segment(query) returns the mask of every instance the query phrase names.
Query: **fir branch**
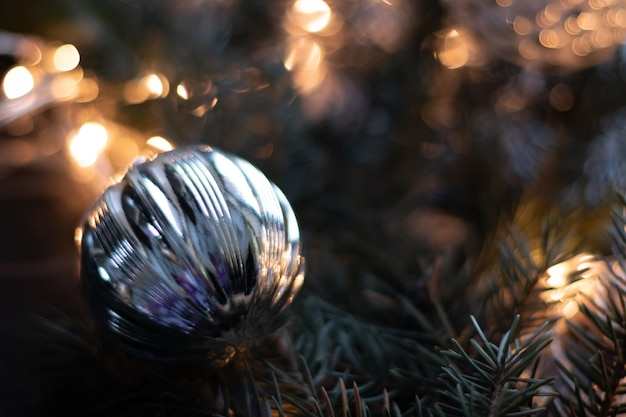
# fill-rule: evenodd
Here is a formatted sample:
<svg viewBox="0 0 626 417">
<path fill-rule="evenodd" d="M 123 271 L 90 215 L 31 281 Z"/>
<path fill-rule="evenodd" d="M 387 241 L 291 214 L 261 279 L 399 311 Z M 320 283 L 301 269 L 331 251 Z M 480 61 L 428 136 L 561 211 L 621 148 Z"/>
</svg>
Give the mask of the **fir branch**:
<svg viewBox="0 0 626 417">
<path fill-rule="evenodd" d="M 375 381 L 374 391 L 380 393 L 385 388 L 398 384 L 398 375 L 403 374 L 402 384 L 409 382 L 403 378 L 409 375 L 410 380 L 436 379 L 441 360 L 434 352 L 434 347 L 439 341 L 430 333 L 395 328 L 369 323 L 314 296 L 310 296 L 303 300 L 296 313 L 298 318 L 290 327 L 295 351 L 302 355 L 310 367 L 313 379 L 317 385 L 329 386 L 338 376 L 350 382 L 354 379 L 362 389 L 364 383 Z M 416 356 L 422 360 L 416 361 Z"/>
<path fill-rule="evenodd" d="M 441 392 L 442 399 L 433 406 L 436 413 L 452 416 L 510 416 L 537 415 L 546 408 L 535 405 L 537 396 L 545 396 L 541 388 L 551 382 L 550 378 L 540 379 L 536 378 L 529 372 L 541 351 L 550 344 L 550 332 L 545 331 L 545 326 L 541 327 L 531 336 L 522 341 L 515 338 L 521 318 L 517 316 L 498 344 L 490 342 L 474 317 L 471 318 L 479 338 L 469 341 L 475 350 L 475 355 L 470 354 L 454 339 L 452 348 L 441 352 L 448 363 L 442 369 L 443 373 L 441 379 L 447 388 Z"/>
</svg>

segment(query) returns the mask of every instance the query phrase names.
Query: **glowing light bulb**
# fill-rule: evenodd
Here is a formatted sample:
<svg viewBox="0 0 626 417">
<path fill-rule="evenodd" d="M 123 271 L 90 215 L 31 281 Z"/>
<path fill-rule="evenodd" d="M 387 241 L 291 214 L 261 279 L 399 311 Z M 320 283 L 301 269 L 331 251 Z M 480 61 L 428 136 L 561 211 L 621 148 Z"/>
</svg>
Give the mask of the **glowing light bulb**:
<svg viewBox="0 0 626 417">
<path fill-rule="evenodd" d="M 159 152 L 164 152 L 169 151 L 174 149 L 174 146 L 166 139 L 160 136 L 153 136 L 146 141 L 147 144 L 152 147 Z"/>
<path fill-rule="evenodd" d="M 77 49 L 74 45 L 70 44 L 65 44 L 56 49 L 54 53 L 53 60 L 53 64 L 56 70 L 60 72 L 64 72 L 69 71 L 77 67 L 80 61 L 80 55 Z"/>
<path fill-rule="evenodd" d="M 71 155 L 80 167 L 88 167 L 96 163 L 98 157 L 105 148 L 108 141 L 108 131 L 102 124 L 95 122 L 87 122 L 81 126 L 76 134 L 70 139 L 69 150 Z"/>
<path fill-rule="evenodd" d="M 13 99 L 21 97 L 29 93 L 34 87 L 34 79 L 30 71 L 25 66 L 16 66 L 9 70 L 5 76 L 3 82 L 3 89 L 5 96 L 9 99 Z"/>
<path fill-rule="evenodd" d="M 330 8 L 326 2 L 322 0 L 297 0 L 292 7 L 292 18 L 295 23 L 303 29 L 308 32 L 314 33 L 323 30 L 329 24 L 332 13 Z"/>
</svg>

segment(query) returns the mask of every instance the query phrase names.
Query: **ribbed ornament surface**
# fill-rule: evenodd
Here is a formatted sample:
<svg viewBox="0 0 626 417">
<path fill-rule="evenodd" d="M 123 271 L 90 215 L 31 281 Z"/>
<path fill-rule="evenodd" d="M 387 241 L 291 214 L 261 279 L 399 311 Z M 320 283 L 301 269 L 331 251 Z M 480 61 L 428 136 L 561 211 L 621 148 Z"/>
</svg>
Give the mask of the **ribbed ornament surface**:
<svg viewBox="0 0 626 417">
<path fill-rule="evenodd" d="M 207 147 L 176 150 L 160 154 L 154 160 L 134 165 L 118 183 L 108 188 L 90 210 L 82 227 L 81 252 L 82 278 L 88 301 L 96 321 L 114 341 L 131 353 L 151 359 L 166 361 L 187 361 L 209 357 L 219 344 L 233 344 L 265 334 L 278 325 L 278 316 L 289 304 L 303 283 L 303 260 L 300 255 L 300 237 L 297 222 L 292 209 L 282 192 L 256 168 L 244 160 Z"/>
</svg>

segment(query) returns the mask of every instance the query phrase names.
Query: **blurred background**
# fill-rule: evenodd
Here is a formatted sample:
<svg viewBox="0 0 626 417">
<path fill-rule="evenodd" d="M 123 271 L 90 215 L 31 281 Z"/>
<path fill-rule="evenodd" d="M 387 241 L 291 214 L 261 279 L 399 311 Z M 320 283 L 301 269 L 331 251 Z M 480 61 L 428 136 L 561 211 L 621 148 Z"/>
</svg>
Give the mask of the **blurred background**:
<svg viewBox="0 0 626 417">
<path fill-rule="evenodd" d="M 625 0 L 271 0 L 11 0 L 0 2 L 0 308 L 3 331 L 12 342 L 2 344 L 2 358 L 19 356 L 23 317 L 55 308 L 80 318 L 86 314 L 80 291 L 74 233 L 87 206 L 135 159 L 180 146 L 204 143 L 246 158 L 262 170 L 288 195 L 302 227 L 309 285 L 350 304 L 350 290 L 330 286 L 338 274 L 357 281 L 373 273 L 407 292 L 417 302 L 426 302 L 423 260 L 445 254 L 447 270 L 478 269 L 489 262 L 495 229 L 504 222 L 516 222 L 520 228 L 535 228 L 547 216 L 558 215 L 575 235 L 586 237 L 590 250 L 607 251 L 604 226 L 615 191 L 626 191 L 626 4 Z M 12 378 L 24 378 L 11 358 L 0 364 Z"/>
</svg>

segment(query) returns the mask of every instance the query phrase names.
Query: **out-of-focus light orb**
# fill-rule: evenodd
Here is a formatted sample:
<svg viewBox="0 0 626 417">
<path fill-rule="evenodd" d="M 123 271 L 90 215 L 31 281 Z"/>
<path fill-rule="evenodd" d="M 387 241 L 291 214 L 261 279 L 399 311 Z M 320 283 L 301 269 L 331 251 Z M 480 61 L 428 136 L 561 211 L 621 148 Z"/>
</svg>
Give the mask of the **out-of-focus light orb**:
<svg viewBox="0 0 626 417">
<path fill-rule="evenodd" d="M 78 81 L 70 77 L 58 77 L 53 79 L 50 85 L 50 91 L 53 96 L 58 100 L 66 100 L 72 98 L 76 93 L 78 89 Z"/>
<path fill-rule="evenodd" d="M 17 66 L 10 69 L 5 75 L 2 86 L 5 96 L 9 99 L 13 99 L 21 97 L 29 93 L 34 87 L 34 78 L 30 71 L 25 66 Z"/>
<path fill-rule="evenodd" d="M 523 16 L 517 16 L 513 21 L 513 27 L 515 32 L 520 35 L 526 35 L 530 33 L 532 28 L 531 24 L 529 20 Z"/>
<path fill-rule="evenodd" d="M 296 0 L 292 7 L 292 13 L 291 15 L 293 22 L 301 28 L 308 32 L 314 33 L 319 32 L 326 28 L 330 21 L 332 12 L 330 8 L 326 2 L 322 0 Z"/>
<path fill-rule="evenodd" d="M 178 84 L 176 90 L 176 94 L 181 98 L 185 100 L 188 100 L 189 98 L 189 93 L 187 89 L 183 83 L 179 83 L 181 84 Z"/>
<path fill-rule="evenodd" d="M 158 97 L 162 95 L 164 91 L 164 85 L 160 77 L 156 74 L 149 74 L 142 79 L 142 82 L 145 86 L 148 92 L 153 96 Z"/>
<path fill-rule="evenodd" d="M 539 40 L 542 45 L 547 48 L 558 48 L 561 44 L 558 32 L 550 29 L 543 29 L 539 35 Z"/>
<path fill-rule="evenodd" d="M 153 99 L 165 97 L 169 92 L 169 82 L 164 75 L 156 73 L 150 73 L 140 78 L 129 81 L 126 85 L 124 91 L 124 96 L 127 101 L 134 104 L 141 103 L 150 99 Z"/>
<path fill-rule="evenodd" d="M 71 155 L 80 167 L 88 167 L 95 164 L 99 156 L 105 148 L 108 141 L 108 131 L 103 125 L 97 122 L 87 122 L 81 126 L 76 134 L 70 139 L 69 146 L 69 150 Z"/>
<path fill-rule="evenodd" d="M 594 30 L 598 28 L 600 23 L 600 20 L 596 13 L 590 12 L 583 12 L 578 15 L 576 21 L 582 30 L 590 30 L 588 31 Z"/>
<path fill-rule="evenodd" d="M 166 139 L 160 136 L 154 136 L 146 140 L 147 144 L 159 152 L 164 152 L 169 151 L 174 149 L 174 146 Z"/>
<path fill-rule="evenodd" d="M 24 38 L 17 43 L 14 51 L 16 55 L 20 57 L 20 64 L 28 66 L 33 66 L 38 64 L 41 62 L 43 55 L 39 45 L 35 42 L 31 40 Z"/>
<path fill-rule="evenodd" d="M 79 94 L 76 100 L 79 102 L 89 102 L 94 100 L 98 97 L 99 93 L 99 87 L 98 83 L 95 79 L 91 78 L 83 78 L 79 84 Z"/>
<path fill-rule="evenodd" d="M 70 71 L 77 67 L 80 61 L 80 56 L 79 52 L 75 46 L 71 44 L 66 44 L 57 48 L 54 53 L 53 60 L 53 65 L 57 71 L 62 72 Z"/>
<path fill-rule="evenodd" d="M 469 61 L 469 49 L 467 44 L 456 29 L 451 29 L 445 36 L 441 50 L 437 52 L 437 59 L 445 66 L 450 69 L 455 69 L 464 66 Z"/>
</svg>

